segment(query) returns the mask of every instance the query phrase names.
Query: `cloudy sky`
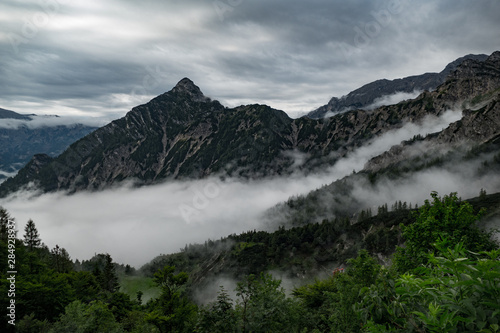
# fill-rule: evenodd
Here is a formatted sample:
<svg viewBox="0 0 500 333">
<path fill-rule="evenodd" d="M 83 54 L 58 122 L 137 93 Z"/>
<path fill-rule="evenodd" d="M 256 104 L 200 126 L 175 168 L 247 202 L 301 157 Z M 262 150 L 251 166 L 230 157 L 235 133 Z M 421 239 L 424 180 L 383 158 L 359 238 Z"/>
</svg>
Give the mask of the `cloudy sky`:
<svg viewBox="0 0 500 333">
<path fill-rule="evenodd" d="M 209 96 L 228 106 L 251 103 L 265 103 L 294 115 L 317 108 L 334 96 L 340 96 L 368 82 L 382 78 L 392 79 L 432 71 L 441 71 L 447 63 L 466 54 L 491 53 L 500 48 L 500 2 L 496 0 L 467 1 L 463 0 L 424 1 L 408 0 L 353 1 L 337 0 L 146 0 L 3 0 L 0 4 L 0 107 L 24 113 L 50 114 L 118 118 L 133 107 L 169 90 L 183 77 L 189 77 Z"/>
</svg>

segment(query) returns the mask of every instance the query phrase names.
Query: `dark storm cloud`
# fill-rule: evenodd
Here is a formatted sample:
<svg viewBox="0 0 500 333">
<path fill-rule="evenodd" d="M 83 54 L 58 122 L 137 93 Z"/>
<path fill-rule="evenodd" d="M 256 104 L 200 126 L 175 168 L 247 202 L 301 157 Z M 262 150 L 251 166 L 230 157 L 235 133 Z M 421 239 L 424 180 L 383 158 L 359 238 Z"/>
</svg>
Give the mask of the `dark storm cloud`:
<svg viewBox="0 0 500 333">
<path fill-rule="evenodd" d="M 44 99 L 87 98 L 93 98 L 108 94 L 110 90 L 118 92 L 128 92 L 132 86 L 131 81 L 141 79 L 141 68 L 118 60 L 91 58 L 73 52 L 59 49 L 48 49 L 42 48 L 36 49 L 30 48 L 8 63 L 0 63 L 1 72 L 7 75 L 11 80 L 0 80 L 0 96 L 5 99 L 10 96 L 23 97 L 33 97 Z"/>
<path fill-rule="evenodd" d="M 448 62 L 469 53 L 492 53 L 500 44 L 498 14 L 500 10 L 499 1 L 424 1 L 404 0 L 364 1 L 317 0 L 313 1 L 215 0 L 200 0 L 96 1 L 33 0 L 24 2 L 6 1 L 0 5 L 2 28 L 0 35 L 0 106 L 23 112 L 71 113 L 114 116 L 123 114 L 134 106 L 170 89 L 183 77 L 190 77 L 206 94 L 230 106 L 246 103 L 266 103 L 289 112 L 308 111 L 326 103 L 333 96 L 339 96 L 378 78 L 396 78 L 431 71 L 441 71 Z"/>
</svg>

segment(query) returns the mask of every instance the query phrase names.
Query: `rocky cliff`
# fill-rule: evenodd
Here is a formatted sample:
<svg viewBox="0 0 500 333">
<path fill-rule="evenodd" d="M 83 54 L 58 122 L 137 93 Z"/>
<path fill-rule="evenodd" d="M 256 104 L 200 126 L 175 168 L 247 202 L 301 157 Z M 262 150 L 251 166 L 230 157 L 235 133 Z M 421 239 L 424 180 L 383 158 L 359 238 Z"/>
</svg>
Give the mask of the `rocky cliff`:
<svg viewBox="0 0 500 333">
<path fill-rule="evenodd" d="M 430 95 L 437 105 L 442 108 L 463 109 L 463 117 L 442 131 L 423 138 L 402 143 L 393 147 L 388 151 L 370 160 L 365 167 L 366 171 L 374 172 L 409 159 L 415 155 L 415 146 L 420 146 L 416 151 L 425 151 L 428 156 L 440 151 L 458 149 L 465 149 L 473 145 L 482 144 L 492 140 L 500 135 L 500 52 L 495 52 L 484 62 L 469 60 L 462 63 L 455 72 L 450 75 L 448 80 Z"/>
<path fill-rule="evenodd" d="M 445 82 L 449 74 L 456 70 L 459 65 L 464 61 L 471 60 L 483 61 L 487 59 L 488 55 L 468 55 L 457 59 L 446 66 L 444 70 L 439 73 L 429 73 L 392 80 L 382 79 L 367 84 L 359 88 L 340 98 L 333 97 L 327 105 L 322 106 L 306 115 L 314 119 L 324 118 L 327 114 L 331 115 L 355 109 L 364 109 L 370 106 L 378 99 L 401 92 L 410 93 L 417 91 L 432 91 Z"/>
<path fill-rule="evenodd" d="M 458 175 L 468 177 L 468 184 L 481 184 L 481 180 L 475 183 L 471 180 L 495 178 L 500 169 L 500 74 L 500 52 L 495 52 L 483 62 L 477 61 L 468 61 L 461 64 L 448 80 L 434 91 L 421 94 L 418 98 L 391 106 L 382 107 L 371 112 L 353 111 L 342 114 L 347 116 L 362 113 L 375 116 L 406 114 L 406 121 L 418 122 L 424 114 L 440 114 L 454 107 L 456 112 L 463 111 L 463 117 L 439 132 L 420 135 L 396 145 L 368 162 L 363 169 L 303 196 L 295 197 L 269 210 L 267 217 L 270 227 L 276 227 L 284 224 L 288 226 L 298 226 L 338 217 L 350 219 L 351 223 L 358 221 L 358 213 L 363 209 L 373 209 L 358 200 L 360 192 L 377 193 L 379 188 L 387 188 L 388 184 L 404 184 L 419 177 L 414 177 L 418 173 L 456 171 Z M 330 119 L 339 119 L 340 114 Z M 390 122 L 390 117 L 384 120 Z M 439 177 L 434 180 L 439 183 Z M 480 187 L 475 190 L 479 193 Z M 429 191 L 437 189 L 432 187 Z"/>
<path fill-rule="evenodd" d="M 418 122 L 430 114 L 439 115 L 457 105 L 484 105 L 500 85 L 498 52 L 492 55 L 484 62 L 473 60 L 463 63 L 445 84 L 441 85 L 434 92 L 425 92 L 415 99 L 390 106 L 384 106 L 372 111 L 355 110 L 322 120 L 303 118 L 293 120 L 283 112 L 264 105 L 248 105 L 235 108 L 227 108 L 205 96 L 193 82 L 185 77 L 170 91 L 157 97 L 146 104 L 134 108 L 125 116 L 93 132 L 72 145 L 61 155 L 50 161 L 45 160 L 35 173 L 22 170 L 17 177 L 8 180 L 0 186 L 0 194 L 5 195 L 31 182 L 37 183 L 43 191 L 63 189 L 74 191 L 86 189 L 100 189 L 125 179 L 133 179 L 146 184 L 170 178 L 203 177 L 219 173 L 232 176 L 259 177 L 290 173 L 299 168 L 306 172 L 332 164 L 340 157 L 371 139 L 392 129 L 398 128 L 409 122 Z"/>
</svg>

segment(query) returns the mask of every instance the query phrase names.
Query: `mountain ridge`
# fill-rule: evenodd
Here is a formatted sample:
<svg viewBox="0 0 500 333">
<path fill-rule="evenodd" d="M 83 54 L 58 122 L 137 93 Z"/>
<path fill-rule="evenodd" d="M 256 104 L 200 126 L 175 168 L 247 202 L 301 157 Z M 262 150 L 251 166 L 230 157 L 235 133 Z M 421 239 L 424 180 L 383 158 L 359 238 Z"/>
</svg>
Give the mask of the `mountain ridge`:
<svg viewBox="0 0 500 333">
<path fill-rule="evenodd" d="M 0 108 L 0 119 L 14 119 L 27 120 L 31 120 L 30 116 L 33 116 L 31 115 L 20 114 L 18 113 L 13 111 Z"/>
<path fill-rule="evenodd" d="M 362 205 L 353 194 L 356 188 L 376 192 L 379 186 L 383 187 L 389 182 L 404 182 L 420 171 L 441 170 L 456 170 L 466 163 L 472 169 L 466 173 L 469 177 L 473 176 L 479 179 L 485 175 L 493 176 L 500 168 L 499 162 L 500 132 L 500 52 L 496 51 L 484 62 L 472 60 L 464 62 L 445 83 L 439 86 L 436 91 L 423 93 L 415 100 L 405 101 L 393 106 L 382 107 L 378 110 L 399 108 L 403 109 L 409 105 L 421 105 L 425 108 L 443 110 L 457 108 L 463 111 L 462 119 L 452 123 L 441 131 L 424 136 L 420 135 L 398 144 L 394 144 L 389 150 L 370 159 L 361 170 L 302 196 L 291 198 L 285 203 L 280 204 L 268 210 L 267 219 L 271 229 L 286 223 L 289 226 L 299 226 L 311 223 L 317 223 L 333 217 L 350 218 L 354 224 L 359 210 L 370 208 Z M 351 111 L 344 114 L 356 113 L 361 111 Z"/>
<path fill-rule="evenodd" d="M 0 127 L 0 181 L 6 178 L 5 174 L 10 174 L 14 173 L 29 162 L 32 157 L 36 154 L 44 153 L 54 157 L 62 153 L 69 145 L 97 128 L 97 127 L 80 124 L 62 125 L 45 125 L 31 126 L 31 122 L 35 123 L 36 114 L 21 114 L 10 110 L 0 109 L 0 122 L 7 123 Z"/>
<path fill-rule="evenodd" d="M 446 78 L 463 62 L 467 60 L 473 60 L 484 61 L 489 57 L 483 54 L 476 55 L 470 54 L 459 58 L 450 63 L 439 73 L 426 73 L 392 80 L 382 79 L 371 82 L 339 98 L 333 96 L 328 103 L 308 113 L 306 116 L 315 119 L 320 119 L 324 117 L 328 114 L 340 113 L 354 109 L 363 109 L 372 105 L 376 100 L 380 98 L 402 92 L 407 93 L 412 93 L 416 91 L 428 91 L 433 90 L 441 84 L 445 82 Z"/>
<path fill-rule="evenodd" d="M 257 178 L 288 174 L 297 169 L 292 154 L 297 153 L 304 155 L 303 171 L 311 171 L 333 164 L 340 158 L 369 140 L 390 130 L 400 128 L 407 122 L 418 122 L 428 115 L 441 115 L 446 111 L 461 105 L 484 103 L 500 85 L 499 62 L 497 51 L 483 62 L 472 59 L 461 64 L 453 76 L 433 92 L 424 92 L 415 99 L 388 106 L 383 106 L 372 111 L 355 110 L 322 120 L 305 118 L 291 119 L 285 112 L 257 104 L 228 108 L 216 101 L 204 96 L 200 89 L 189 79 L 184 78 L 171 90 L 142 105 L 135 107 L 124 116 L 95 131 L 71 145 L 63 154 L 53 159 L 35 157 L 35 168 L 32 162 L 14 178 L 9 179 L 0 186 L 0 195 L 5 195 L 31 182 L 37 183 L 43 191 L 67 190 L 72 191 L 101 189 L 126 179 L 135 179 L 144 184 L 154 183 L 165 179 L 198 178 L 221 173 L 230 176 L 243 176 L 249 178 Z"/>
</svg>

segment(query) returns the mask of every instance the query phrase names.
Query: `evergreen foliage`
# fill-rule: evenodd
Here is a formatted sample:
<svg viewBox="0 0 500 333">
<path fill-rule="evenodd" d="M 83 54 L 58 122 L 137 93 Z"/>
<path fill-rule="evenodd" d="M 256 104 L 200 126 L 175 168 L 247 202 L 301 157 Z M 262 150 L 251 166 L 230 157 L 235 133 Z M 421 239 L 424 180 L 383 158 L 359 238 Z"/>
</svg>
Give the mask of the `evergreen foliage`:
<svg viewBox="0 0 500 333">
<path fill-rule="evenodd" d="M 117 277 L 115 268 L 113 264 L 111 256 L 107 253 L 105 256 L 105 265 L 103 269 L 98 276 L 98 280 L 100 284 L 102 289 L 111 293 L 116 292 L 119 288 L 118 277 Z"/>
<path fill-rule="evenodd" d="M 24 241 L 24 242 L 27 247 L 29 251 L 33 251 L 35 247 L 36 248 L 40 246 L 41 242 L 37 229 L 34 222 L 30 219 L 27 223 L 25 228 Z"/>
<path fill-rule="evenodd" d="M 19 264 L 16 285 L 16 332 L 315 332 L 498 332 L 500 308 L 500 248 L 475 226 L 482 213 L 457 197 L 455 193 L 441 197 L 432 192 L 432 201 L 427 201 L 413 215 L 413 222 L 402 225 L 405 248 L 398 248 L 393 265 L 384 267 L 365 249 L 358 250 L 356 256 L 331 273 L 329 277 L 296 288 L 287 296 L 279 280 L 264 271 L 271 268 L 266 262 L 278 263 L 288 247 L 305 262 L 309 253 L 315 253 L 314 244 L 325 244 L 338 228 L 348 228 L 326 222 L 287 230 L 283 228 L 274 233 L 252 231 L 217 242 L 208 240 L 204 245 L 189 245 L 182 250 L 183 260 L 177 259 L 187 270 L 179 269 L 172 265 L 163 265 L 154 274 L 154 281 L 160 289 L 159 296 L 143 304 L 141 291 L 133 298 L 119 291 L 117 271 L 124 275 L 133 271 L 129 266 L 115 264 L 109 254 L 102 254 L 74 266 L 68 253 L 57 245 L 53 250 L 26 240 L 40 240 L 33 223 L 29 223 L 23 241 L 16 239 L 16 258 Z M 217 247 L 246 268 L 239 270 L 240 281 L 234 291 L 234 300 L 222 286 L 215 301 L 198 307 L 192 300 L 190 290 L 198 268 L 189 264 L 189 260 L 202 258 L 207 250 L 213 258 Z M 386 204 L 378 208 L 378 214 L 356 224 L 371 223 L 377 219 L 407 216 L 408 210 L 404 203 L 397 202 L 394 207 L 397 211 L 388 213 Z M 485 194 L 473 204 L 487 207 L 493 197 Z M 0 292 L 7 293 L 5 270 L 1 270 Z M 12 220 L 7 211 L 0 209 L 1 223 Z M 12 332 L 14 327 L 1 323 L 1 332 Z M 0 297 L 0 306 L 6 309 L 8 300 Z M 0 248 L 6 254 L 7 244 L 1 239 Z M 248 266 L 256 273 L 251 275 Z"/>
<path fill-rule="evenodd" d="M 403 236 L 405 240 L 405 247 L 399 247 L 395 256 L 395 263 L 400 272 L 404 272 L 417 267 L 427 262 L 427 255 L 433 244 L 443 237 L 449 241 L 451 246 L 460 242 L 464 244 L 467 249 L 474 251 L 492 250 L 495 245 L 491 240 L 489 235 L 482 232 L 475 224 L 484 212 L 483 210 L 475 214 L 472 205 L 467 202 L 462 202 L 455 192 L 440 198 L 436 192 L 431 193 L 432 201 L 426 200 L 424 204 L 415 214 L 416 218 L 416 222 L 407 226 L 402 226 Z"/>
</svg>

